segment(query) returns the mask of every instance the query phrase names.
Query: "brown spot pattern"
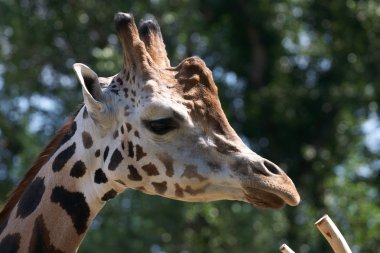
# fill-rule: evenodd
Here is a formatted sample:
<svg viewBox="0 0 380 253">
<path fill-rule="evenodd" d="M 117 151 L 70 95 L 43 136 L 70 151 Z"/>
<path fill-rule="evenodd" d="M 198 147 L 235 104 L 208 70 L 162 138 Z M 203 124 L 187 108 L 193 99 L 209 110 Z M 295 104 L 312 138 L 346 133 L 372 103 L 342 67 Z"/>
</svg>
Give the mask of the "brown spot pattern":
<svg viewBox="0 0 380 253">
<path fill-rule="evenodd" d="M 45 191 L 46 187 L 45 188 L 44 178 L 38 177 L 31 182 L 22 195 L 18 203 L 17 208 L 17 212 L 16 217 L 26 218 L 27 217 L 34 212 L 40 203 L 43 195 Z"/>
<path fill-rule="evenodd" d="M 56 156 L 53 162 L 52 167 L 53 171 L 56 172 L 60 171 L 65 165 L 70 158 L 72 157 L 75 152 L 76 147 L 76 143 L 74 142 L 73 144 L 64 150 Z"/>
<path fill-rule="evenodd" d="M 141 146 L 137 144 L 136 147 L 136 160 L 138 161 L 143 157 L 147 155 L 143 150 Z"/>
<path fill-rule="evenodd" d="M 224 140 L 223 140 L 219 137 L 215 136 L 214 138 L 214 142 L 216 146 L 216 150 L 221 153 L 223 154 L 227 154 L 235 152 L 239 152 L 239 150 L 237 147 L 230 143 Z"/>
<path fill-rule="evenodd" d="M 105 193 L 101 199 L 103 201 L 107 201 L 114 198 L 117 194 L 117 192 L 113 189 L 110 190 L 106 193 Z"/>
<path fill-rule="evenodd" d="M 203 181 L 207 179 L 207 178 L 199 174 L 197 170 L 197 167 L 193 165 L 186 165 L 183 174 L 182 173 L 181 177 L 185 177 L 190 179 L 192 178 L 196 178 L 200 181 Z"/>
<path fill-rule="evenodd" d="M 128 141 L 128 156 L 131 158 L 135 157 L 134 156 L 134 150 L 133 149 L 134 147 L 132 142 Z"/>
<path fill-rule="evenodd" d="M 183 197 L 184 195 L 183 190 L 180 186 L 180 185 L 176 183 L 175 186 L 175 195 L 178 197 Z"/>
<path fill-rule="evenodd" d="M 124 97 L 127 98 L 128 98 L 128 89 L 126 88 L 123 89 L 124 93 Z"/>
<path fill-rule="evenodd" d="M 163 195 L 167 190 L 167 182 L 165 181 L 161 182 L 153 182 L 151 183 L 155 189 L 155 191 L 159 194 Z"/>
<path fill-rule="evenodd" d="M 116 129 L 113 135 L 113 138 L 116 139 L 119 135 L 118 129 L 117 131 Z"/>
<path fill-rule="evenodd" d="M 220 166 L 222 165 L 216 162 L 212 162 L 210 161 L 208 162 L 207 163 L 207 164 L 212 171 L 220 171 L 222 167 Z"/>
<path fill-rule="evenodd" d="M 159 173 L 156 166 L 154 164 L 150 163 L 148 164 L 147 164 L 143 166 L 142 165 L 142 169 L 146 172 L 148 176 L 152 176 L 159 175 Z"/>
<path fill-rule="evenodd" d="M 90 209 L 87 202 L 86 203 L 86 198 L 82 192 L 71 192 L 67 190 L 62 186 L 56 186 L 53 190 L 50 198 L 51 202 L 59 204 L 62 209 L 69 215 L 78 234 L 79 235 L 84 233 L 87 229 L 87 223 L 90 216 Z"/>
<path fill-rule="evenodd" d="M 19 233 L 15 233 L 13 234 L 9 234 L 2 239 L 0 243 L 0 252 L 5 253 L 17 253 L 18 251 L 19 250 L 21 237 Z"/>
<path fill-rule="evenodd" d="M 105 174 L 101 168 L 100 168 L 96 170 L 94 176 L 94 182 L 98 184 L 104 183 L 108 182 L 108 180 Z"/>
<path fill-rule="evenodd" d="M 5 218 L 5 219 L 1 221 L 0 226 L 0 236 L 1 234 L 8 224 L 9 216 L 8 216 L 6 217 Z"/>
<path fill-rule="evenodd" d="M 173 164 L 173 160 L 170 155 L 169 155 L 166 153 L 162 153 L 157 155 L 158 159 L 163 163 L 166 169 L 166 174 L 168 177 L 172 177 L 174 173 Z"/>
<path fill-rule="evenodd" d="M 184 190 L 185 192 L 190 194 L 191 195 L 197 195 L 201 193 L 204 193 L 207 188 L 209 185 L 210 184 L 206 184 L 206 185 L 198 189 L 194 189 L 190 186 L 186 186 L 186 188 Z"/>
<path fill-rule="evenodd" d="M 83 146 L 87 149 L 91 148 L 92 144 L 93 146 L 93 141 L 91 136 L 87 131 L 83 131 L 82 134 L 82 136 Z"/>
<path fill-rule="evenodd" d="M 126 127 L 128 132 L 130 132 L 132 128 L 131 124 L 127 123 L 125 123 Z"/>
<path fill-rule="evenodd" d="M 42 215 L 39 215 L 36 219 L 34 225 L 33 230 L 29 244 L 29 247 L 28 252 L 31 253 L 63 253 L 63 251 L 59 250 L 53 245 L 51 243 L 49 235 L 49 231 L 47 229 L 44 221 Z"/>
<path fill-rule="evenodd" d="M 110 162 L 108 166 L 108 169 L 112 171 L 116 169 L 119 165 L 123 159 L 121 152 L 117 149 L 113 152 L 113 153 L 111 157 Z"/>
<path fill-rule="evenodd" d="M 138 172 L 136 168 L 132 165 L 128 165 L 128 167 L 130 174 L 128 176 L 129 179 L 133 181 L 141 181 L 142 179 L 141 175 Z"/>
<path fill-rule="evenodd" d="M 105 162 L 108 156 L 109 151 L 109 147 L 107 146 L 105 149 L 103 156 L 103 159 Z"/>
<path fill-rule="evenodd" d="M 80 160 L 76 162 L 73 166 L 70 172 L 70 176 L 78 178 L 82 177 L 85 173 L 86 171 L 86 167 L 84 163 Z"/>
</svg>

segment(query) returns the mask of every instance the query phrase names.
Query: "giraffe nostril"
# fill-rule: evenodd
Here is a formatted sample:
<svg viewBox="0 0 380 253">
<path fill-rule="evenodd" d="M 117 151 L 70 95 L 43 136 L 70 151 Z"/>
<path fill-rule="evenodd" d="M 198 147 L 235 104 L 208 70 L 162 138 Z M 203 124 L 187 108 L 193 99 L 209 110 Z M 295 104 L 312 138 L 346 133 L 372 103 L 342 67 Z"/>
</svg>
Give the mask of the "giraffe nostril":
<svg viewBox="0 0 380 253">
<path fill-rule="evenodd" d="M 272 173 L 276 175 L 278 175 L 282 174 L 281 171 L 281 169 L 276 165 L 266 160 L 263 163 L 265 168 L 269 170 Z"/>
</svg>

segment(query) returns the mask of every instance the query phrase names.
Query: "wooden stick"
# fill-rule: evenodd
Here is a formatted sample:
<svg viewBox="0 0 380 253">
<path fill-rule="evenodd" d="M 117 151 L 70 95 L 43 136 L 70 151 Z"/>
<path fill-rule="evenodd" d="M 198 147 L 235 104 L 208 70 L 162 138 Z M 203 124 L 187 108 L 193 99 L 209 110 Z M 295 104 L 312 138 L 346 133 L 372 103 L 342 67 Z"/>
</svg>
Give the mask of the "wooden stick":
<svg viewBox="0 0 380 253">
<path fill-rule="evenodd" d="M 347 243 L 345 239 L 337 227 L 328 215 L 324 215 L 321 219 L 318 220 L 315 224 L 319 230 L 323 235 L 326 239 L 332 248 L 335 253 L 352 253 L 352 252 Z"/>
<path fill-rule="evenodd" d="M 285 244 L 282 244 L 280 248 L 280 251 L 283 253 L 295 253 L 292 249 Z"/>
</svg>

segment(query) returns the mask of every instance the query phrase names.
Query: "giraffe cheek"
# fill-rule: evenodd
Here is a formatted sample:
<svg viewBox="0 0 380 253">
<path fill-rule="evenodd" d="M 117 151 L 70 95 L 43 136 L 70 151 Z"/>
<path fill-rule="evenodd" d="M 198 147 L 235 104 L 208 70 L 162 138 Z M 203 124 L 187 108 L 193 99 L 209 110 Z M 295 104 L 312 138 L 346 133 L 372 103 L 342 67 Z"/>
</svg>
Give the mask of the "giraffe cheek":
<svg viewBox="0 0 380 253">
<path fill-rule="evenodd" d="M 132 181 L 142 181 L 143 178 L 142 177 L 138 172 L 138 170 L 132 165 L 128 165 L 129 175 L 128 174 L 128 179 Z"/>
<path fill-rule="evenodd" d="M 149 164 L 143 165 L 142 168 L 148 176 L 155 176 L 159 175 L 158 169 L 157 168 L 154 164 L 150 163 Z"/>
</svg>

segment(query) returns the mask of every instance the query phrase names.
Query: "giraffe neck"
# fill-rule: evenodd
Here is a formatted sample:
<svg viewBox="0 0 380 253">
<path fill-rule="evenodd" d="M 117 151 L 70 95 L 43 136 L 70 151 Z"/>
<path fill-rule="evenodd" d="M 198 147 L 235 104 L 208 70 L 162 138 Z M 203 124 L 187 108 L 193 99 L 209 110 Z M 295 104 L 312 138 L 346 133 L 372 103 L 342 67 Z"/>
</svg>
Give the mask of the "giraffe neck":
<svg viewBox="0 0 380 253">
<path fill-rule="evenodd" d="M 102 145 L 102 140 L 109 133 L 103 134 L 92 132 L 93 122 L 83 106 L 72 124 L 71 131 L 64 136 L 59 146 L 31 181 L 19 199 L 17 203 L 0 225 L 0 253 L 4 247 L 10 247 L 17 252 L 76 252 L 86 232 L 92 221 L 104 205 L 106 201 L 114 197 L 126 188 L 125 183 L 113 179 L 112 174 L 108 175 L 107 166 L 111 169 L 118 160 L 113 157 L 116 151 Z"/>
</svg>

